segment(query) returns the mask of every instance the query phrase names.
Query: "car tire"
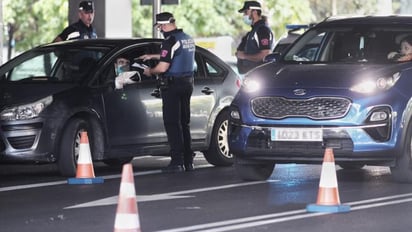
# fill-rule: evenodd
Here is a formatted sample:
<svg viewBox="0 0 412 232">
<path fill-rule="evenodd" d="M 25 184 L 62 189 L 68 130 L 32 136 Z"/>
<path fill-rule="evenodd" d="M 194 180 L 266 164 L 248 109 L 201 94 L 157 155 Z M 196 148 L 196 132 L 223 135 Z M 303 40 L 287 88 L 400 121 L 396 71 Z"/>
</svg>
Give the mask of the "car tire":
<svg viewBox="0 0 412 232">
<path fill-rule="evenodd" d="M 394 181 L 404 183 L 412 183 L 412 147 L 412 125 L 409 125 L 407 133 L 406 140 L 404 144 L 404 147 L 401 155 L 396 157 L 396 163 L 394 167 L 390 167 L 392 178 Z"/>
<path fill-rule="evenodd" d="M 225 110 L 219 114 L 215 121 L 213 129 L 211 138 L 211 142 L 208 150 L 203 152 L 205 159 L 211 164 L 217 166 L 229 166 L 233 165 L 234 159 L 232 154 L 230 153 L 228 141 L 228 133 L 229 111 Z"/>
<path fill-rule="evenodd" d="M 273 171 L 275 166 L 275 162 L 254 163 L 250 163 L 244 162 L 239 158 L 237 157 L 234 164 L 237 175 L 243 180 L 248 181 L 260 181 L 267 180 L 271 175 Z"/>
<path fill-rule="evenodd" d="M 64 176 L 68 177 L 72 177 L 76 175 L 77 159 L 78 159 L 80 142 L 80 131 L 87 131 L 88 126 L 86 121 L 82 119 L 76 118 L 69 121 L 65 127 L 61 139 L 59 149 L 59 157 L 57 162 L 60 173 Z M 91 141 L 89 138 L 89 142 Z"/>
<path fill-rule="evenodd" d="M 117 158 L 107 159 L 103 160 L 103 163 L 109 166 L 114 167 L 119 167 L 123 165 L 132 161 L 133 159 L 133 157 L 126 157 L 122 158 Z"/>
<path fill-rule="evenodd" d="M 338 165 L 343 169 L 348 170 L 357 170 L 361 169 L 366 165 L 362 164 L 358 164 L 346 163 L 342 163 Z"/>
</svg>

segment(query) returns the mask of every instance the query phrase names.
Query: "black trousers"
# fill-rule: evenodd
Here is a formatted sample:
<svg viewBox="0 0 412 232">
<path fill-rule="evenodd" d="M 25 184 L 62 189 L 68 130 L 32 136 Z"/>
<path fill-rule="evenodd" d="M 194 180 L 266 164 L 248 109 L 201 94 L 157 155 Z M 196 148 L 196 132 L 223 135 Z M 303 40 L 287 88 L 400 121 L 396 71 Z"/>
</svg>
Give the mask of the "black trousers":
<svg viewBox="0 0 412 232">
<path fill-rule="evenodd" d="M 186 78 L 175 78 L 169 82 L 167 88 L 161 88 L 163 117 L 164 124 L 171 150 L 170 151 L 172 161 L 170 162 L 173 164 L 193 163 L 193 153 L 191 145 L 190 122 L 190 99 L 193 92 L 193 78 Z"/>
</svg>

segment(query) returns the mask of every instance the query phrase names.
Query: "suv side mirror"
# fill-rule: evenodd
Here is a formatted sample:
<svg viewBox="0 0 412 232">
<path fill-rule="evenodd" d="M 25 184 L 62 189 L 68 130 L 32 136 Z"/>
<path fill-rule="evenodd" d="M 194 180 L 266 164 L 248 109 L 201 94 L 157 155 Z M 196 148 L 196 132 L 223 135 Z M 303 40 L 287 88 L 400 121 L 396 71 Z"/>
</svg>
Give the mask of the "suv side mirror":
<svg viewBox="0 0 412 232">
<path fill-rule="evenodd" d="M 276 62 L 276 61 L 280 60 L 281 54 L 277 52 L 273 53 L 272 53 L 265 56 L 263 60 L 264 63 L 272 62 Z"/>
</svg>

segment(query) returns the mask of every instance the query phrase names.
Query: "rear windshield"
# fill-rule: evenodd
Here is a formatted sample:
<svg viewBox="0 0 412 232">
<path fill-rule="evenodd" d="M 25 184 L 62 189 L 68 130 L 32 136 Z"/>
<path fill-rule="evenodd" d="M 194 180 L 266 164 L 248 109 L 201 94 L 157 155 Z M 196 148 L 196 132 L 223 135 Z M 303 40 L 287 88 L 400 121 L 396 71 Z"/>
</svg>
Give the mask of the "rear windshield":
<svg viewBox="0 0 412 232">
<path fill-rule="evenodd" d="M 20 81 L 37 82 L 42 81 L 65 82 L 78 82 L 86 79 L 99 61 L 109 49 L 95 48 L 86 49 L 72 48 L 61 48 L 36 49 L 27 52 L 17 57 L 4 65 L 0 69 L 0 77 L 2 81 L 8 81 L 13 82 Z"/>
<path fill-rule="evenodd" d="M 412 29 L 405 27 L 383 26 L 370 25 L 364 26 L 340 26 L 332 28 L 314 28 L 302 36 L 284 56 L 284 61 L 308 63 L 377 63 L 400 62 L 409 61 L 405 58 L 400 58 L 406 55 L 401 49 L 402 42 L 409 39 L 412 40 Z M 409 57 L 412 59 L 412 52 Z"/>
</svg>

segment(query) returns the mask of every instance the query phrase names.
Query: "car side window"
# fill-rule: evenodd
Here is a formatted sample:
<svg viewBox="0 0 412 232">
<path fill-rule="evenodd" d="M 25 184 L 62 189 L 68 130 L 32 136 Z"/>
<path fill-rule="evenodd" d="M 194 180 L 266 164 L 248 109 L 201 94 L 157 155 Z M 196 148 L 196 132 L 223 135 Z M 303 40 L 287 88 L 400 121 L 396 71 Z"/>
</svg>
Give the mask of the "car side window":
<svg viewBox="0 0 412 232">
<path fill-rule="evenodd" d="M 52 75 L 52 69 L 55 65 L 57 58 L 53 53 L 45 53 L 47 54 L 42 54 L 38 56 L 33 57 L 25 61 L 14 67 L 14 69 L 10 71 L 8 77 L 10 81 L 17 81 L 29 78 L 40 78 L 40 77 L 44 78 Z"/>
<path fill-rule="evenodd" d="M 129 71 L 138 71 L 141 75 L 140 82 L 144 82 L 153 81 L 157 77 L 147 77 L 142 75 L 142 69 L 138 66 L 145 65 L 150 67 L 154 67 L 158 62 L 157 60 L 151 60 L 143 62 L 143 61 L 138 59 L 141 55 L 146 54 L 151 54 L 157 52 L 155 51 L 161 49 L 155 47 L 160 45 L 153 44 L 151 45 L 142 46 L 136 47 L 132 47 L 125 51 L 119 53 L 113 56 L 109 61 L 106 67 L 95 84 L 100 85 L 112 84 L 117 76 L 115 63 L 118 58 L 124 58 L 130 62 Z"/>
<path fill-rule="evenodd" d="M 195 82 L 198 81 L 215 80 L 219 81 L 223 81 L 224 77 L 226 73 L 226 70 L 215 62 L 210 58 L 197 53 L 195 61 L 195 71 L 194 69 L 195 76 Z"/>
</svg>

